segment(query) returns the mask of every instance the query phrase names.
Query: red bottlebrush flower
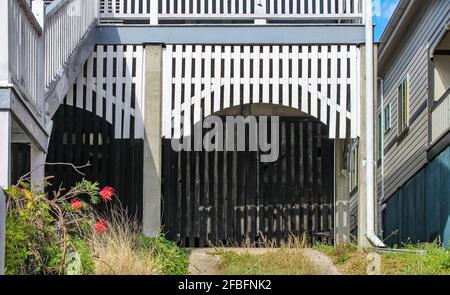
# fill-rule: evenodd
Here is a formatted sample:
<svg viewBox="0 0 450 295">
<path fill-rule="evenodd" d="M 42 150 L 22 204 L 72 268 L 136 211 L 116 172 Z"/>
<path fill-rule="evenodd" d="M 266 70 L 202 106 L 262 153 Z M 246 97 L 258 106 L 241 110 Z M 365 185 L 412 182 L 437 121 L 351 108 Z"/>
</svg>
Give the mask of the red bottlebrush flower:
<svg viewBox="0 0 450 295">
<path fill-rule="evenodd" d="M 112 200 L 112 198 L 115 194 L 115 189 L 111 187 L 107 186 L 103 188 L 99 193 L 100 196 L 104 202 L 108 202 Z"/>
<path fill-rule="evenodd" d="M 79 199 L 75 198 L 72 198 L 70 204 L 72 209 L 77 210 L 81 209 L 82 207 L 82 203 Z"/>
<path fill-rule="evenodd" d="M 107 225 L 106 221 L 102 220 L 100 220 L 95 223 L 95 231 L 98 233 L 103 233 L 107 231 Z"/>
</svg>

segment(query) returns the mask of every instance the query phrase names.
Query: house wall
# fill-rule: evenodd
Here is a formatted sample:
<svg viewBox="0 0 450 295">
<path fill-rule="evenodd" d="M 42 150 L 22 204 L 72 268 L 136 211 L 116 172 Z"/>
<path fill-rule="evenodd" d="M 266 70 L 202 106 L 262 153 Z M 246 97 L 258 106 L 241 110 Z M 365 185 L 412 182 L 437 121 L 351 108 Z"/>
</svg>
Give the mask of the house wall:
<svg viewBox="0 0 450 295">
<path fill-rule="evenodd" d="M 407 34 L 402 34 L 402 39 L 394 40 L 395 44 L 389 48 L 385 54 L 390 55 L 389 61 L 379 70 L 379 77 L 384 79 L 384 106 L 391 104 L 391 116 L 392 128 L 384 136 L 384 196 L 381 196 L 381 166 L 377 168 L 378 194 L 380 198 L 388 198 L 401 187 L 427 163 L 428 134 L 428 88 L 429 44 L 433 44 L 444 29 L 443 25 L 449 17 L 450 1 L 435 0 L 420 8 L 412 23 L 408 25 Z M 397 123 L 397 88 L 405 74 L 409 74 L 409 92 L 410 96 L 409 113 L 410 122 L 409 131 L 405 136 L 399 138 Z"/>
<path fill-rule="evenodd" d="M 450 146 L 422 169 L 386 202 L 386 209 L 383 213 L 383 237 L 386 243 L 391 246 L 409 242 L 430 242 L 439 241 L 443 243 L 445 247 L 449 247 L 450 237 L 450 182 L 447 180 L 450 179 Z"/>
</svg>

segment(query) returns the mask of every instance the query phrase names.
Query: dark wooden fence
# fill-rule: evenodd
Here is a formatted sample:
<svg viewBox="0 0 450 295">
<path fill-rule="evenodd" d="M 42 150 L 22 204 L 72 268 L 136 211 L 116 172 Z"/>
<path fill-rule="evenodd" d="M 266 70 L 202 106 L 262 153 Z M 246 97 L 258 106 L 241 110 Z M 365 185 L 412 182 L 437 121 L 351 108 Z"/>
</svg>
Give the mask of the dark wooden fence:
<svg viewBox="0 0 450 295">
<path fill-rule="evenodd" d="M 46 176 L 54 176 L 52 182 L 54 186 L 70 187 L 84 178 L 99 182 L 101 186 L 111 186 L 117 189 L 119 199 L 122 205 L 127 208 L 130 214 L 138 216 L 139 220 L 142 220 L 142 210 L 143 206 L 142 191 L 143 159 L 143 141 L 134 139 L 114 139 L 114 127 L 105 120 L 95 115 L 95 109 L 92 113 L 72 106 L 62 105 L 53 118 L 54 123 L 47 160 L 50 163 L 71 163 L 75 165 L 84 165 L 88 162 L 92 165 L 81 170 L 87 175 L 85 177 L 77 173 L 71 167 L 58 165 L 46 166 Z"/>
<path fill-rule="evenodd" d="M 31 167 L 30 160 L 30 144 L 24 143 L 13 143 L 11 146 L 11 178 L 12 184 L 16 184 L 19 179 L 26 174 L 30 172 Z"/>
<path fill-rule="evenodd" d="M 169 238 L 184 246 L 199 247 L 222 243 L 230 245 L 237 244 L 260 242 L 263 238 L 279 242 L 287 239 L 291 235 L 301 236 L 306 233 L 310 240 L 333 239 L 333 182 L 334 156 L 333 141 L 327 138 L 328 132 L 323 124 L 316 122 L 285 119 L 280 125 L 280 157 L 275 163 L 260 163 L 259 152 L 184 152 L 176 152 L 171 149 L 170 141 L 164 141 L 164 161 L 163 174 L 164 178 L 163 217 L 164 228 Z"/>
</svg>

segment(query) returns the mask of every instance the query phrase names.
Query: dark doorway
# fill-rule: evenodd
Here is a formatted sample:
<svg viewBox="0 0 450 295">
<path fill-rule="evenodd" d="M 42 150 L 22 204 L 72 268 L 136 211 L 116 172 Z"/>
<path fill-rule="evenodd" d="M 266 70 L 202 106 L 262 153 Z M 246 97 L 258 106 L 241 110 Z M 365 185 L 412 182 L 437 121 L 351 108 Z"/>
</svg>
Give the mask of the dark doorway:
<svg viewBox="0 0 450 295">
<path fill-rule="evenodd" d="M 333 240 L 333 199 L 334 151 L 333 140 L 328 139 L 328 127 L 317 121 L 285 118 L 280 120 L 280 156 L 275 163 L 260 163 L 259 152 L 185 152 L 176 152 L 171 149 L 170 141 L 164 141 L 163 190 L 163 229 L 169 238 L 186 247 L 202 247 L 214 244 L 240 245 L 246 242 L 255 243 L 265 238 L 279 242 L 288 239 L 289 235 L 301 236 L 305 234 L 311 240 Z"/>
<path fill-rule="evenodd" d="M 46 165 L 46 175 L 55 177 L 51 180 L 54 189 L 60 186 L 67 188 L 80 181 L 84 178 L 94 182 L 99 182 L 100 186 L 111 186 L 116 189 L 121 205 L 128 210 L 128 213 L 142 220 L 143 199 L 142 195 L 143 155 L 143 141 L 139 139 L 114 139 L 114 126 L 95 114 L 95 110 L 91 112 L 62 104 L 53 118 L 54 122 L 47 159 L 47 163 L 70 163 L 78 166 L 82 166 L 89 162 L 91 166 L 80 170 L 87 175 L 82 176 L 69 166 L 51 165 Z"/>
</svg>

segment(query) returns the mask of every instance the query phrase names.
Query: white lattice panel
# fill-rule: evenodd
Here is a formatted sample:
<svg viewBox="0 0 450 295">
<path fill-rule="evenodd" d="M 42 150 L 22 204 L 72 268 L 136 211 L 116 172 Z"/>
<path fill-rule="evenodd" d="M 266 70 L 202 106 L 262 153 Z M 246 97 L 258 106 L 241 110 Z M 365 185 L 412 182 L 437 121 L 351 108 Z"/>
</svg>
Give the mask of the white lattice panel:
<svg viewBox="0 0 450 295">
<path fill-rule="evenodd" d="M 83 73 L 79 75 L 76 82 L 67 95 L 66 100 L 66 104 L 95 113 L 109 122 L 114 125 L 115 133 L 115 138 L 119 138 L 127 139 L 131 137 L 138 138 L 143 138 L 143 112 L 142 108 L 143 104 L 143 46 L 121 45 L 114 46 L 110 45 L 106 46 L 100 45 L 96 49 L 88 59 L 85 65 Z"/>
<path fill-rule="evenodd" d="M 320 120 L 329 126 L 330 138 L 347 138 L 347 130 L 353 139 L 357 136 L 359 78 L 359 49 L 353 45 L 293 46 L 234 46 L 168 45 L 164 53 L 163 69 L 164 73 L 163 100 L 163 136 L 170 138 L 190 135 L 191 111 L 194 125 L 203 118 L 228 107 L 252 103 L 265 103 L 281 105 L 298 109 Z M 184 130 L 182 135 L 182 126 L 186 126 Z"/>
</svg>

